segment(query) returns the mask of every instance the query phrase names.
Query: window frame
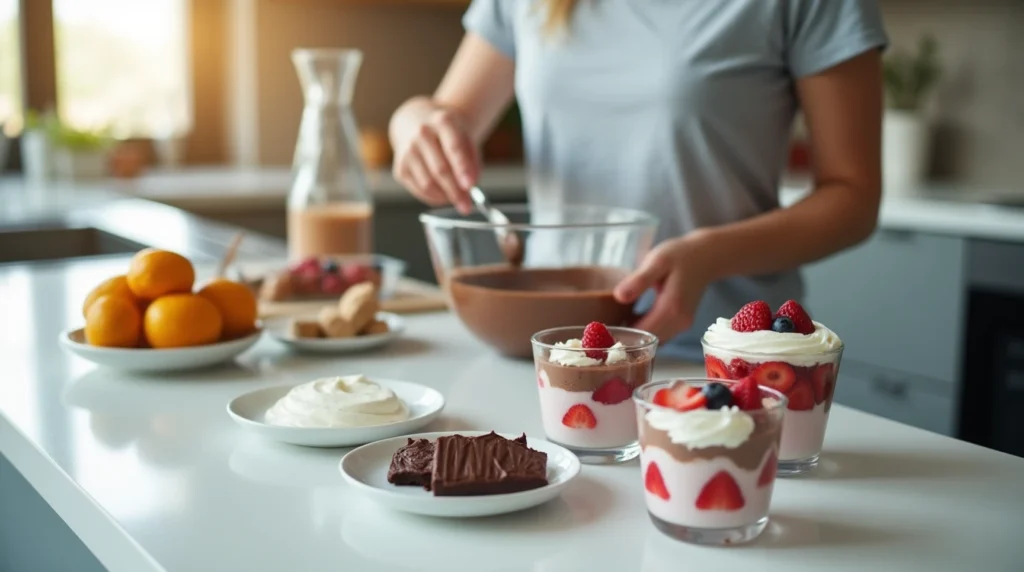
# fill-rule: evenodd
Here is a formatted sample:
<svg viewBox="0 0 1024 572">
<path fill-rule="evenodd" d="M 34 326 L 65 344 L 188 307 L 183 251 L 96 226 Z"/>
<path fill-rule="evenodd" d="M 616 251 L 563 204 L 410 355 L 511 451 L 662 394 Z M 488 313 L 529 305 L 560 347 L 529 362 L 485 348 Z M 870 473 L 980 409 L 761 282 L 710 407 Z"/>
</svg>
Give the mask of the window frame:
<svg viewBox="0 0 1024 572">
<path fill-rule="evenodd" d="M 189 95 L 193 126 L 184 136 L 184 164 L 224 163 L 227 155 L 225 116 L 227 109 L 227 99 L 223 80 L 227 67 L 226 57 L 197 57 L 197 54 L 211 54 L 226 53 L 226 29 L 228 22 L 228 0 L 185 0 L 188 26 Z M 21 44 L 21 66 L 23 111 L 56 109 L 59 95 L 56 78 L 56 55 L 53 6 L 52 0 L 19 0 L 19 12 Z M 147 138 L 138 140 L 144 142 L 151 142 Z"/>
</svg>

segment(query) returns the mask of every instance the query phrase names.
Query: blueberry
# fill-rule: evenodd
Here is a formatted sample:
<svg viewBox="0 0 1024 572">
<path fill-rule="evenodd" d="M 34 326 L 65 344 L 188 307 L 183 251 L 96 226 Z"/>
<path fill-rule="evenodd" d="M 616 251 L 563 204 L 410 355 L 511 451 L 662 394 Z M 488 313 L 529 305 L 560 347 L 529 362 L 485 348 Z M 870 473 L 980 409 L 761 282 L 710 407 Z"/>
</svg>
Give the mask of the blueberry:
<svg viewBox="0 0 1024 572">
<path fill-rule="evenodd" d="M 795 326 L 793 322 L 789 317 L 782 316 L 775 319 L 772 325 L 772 330 L 779 333 L 791 333 L 795 331 Z"/>
<path fill-rule="evenodd" d="M 732 406 L 734 402 L 732 393 L 726 385 L 712 382 L 703 386 L 702 391 L 706 399 L 706 408 L 712 410 L 717 410 L 723 407 L 727 407 Z"/>
<path fill-rule="evenodd" d="M 339 268 L 338 264 L 334 260 L 328 259 L 322 263 L 322 268 L 324 272 L 329 274 L 333 274 L 338 272 Z"/>
</svg>

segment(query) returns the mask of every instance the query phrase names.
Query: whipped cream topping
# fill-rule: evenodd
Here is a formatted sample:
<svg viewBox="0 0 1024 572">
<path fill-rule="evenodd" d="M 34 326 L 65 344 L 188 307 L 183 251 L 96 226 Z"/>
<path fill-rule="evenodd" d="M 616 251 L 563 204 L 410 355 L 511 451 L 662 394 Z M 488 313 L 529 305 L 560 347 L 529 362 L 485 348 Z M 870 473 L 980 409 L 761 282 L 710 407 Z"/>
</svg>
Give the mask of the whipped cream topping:
<svg viewBox="0 0 1024 572">
<path fill-rule="evenodd" d="M 581 339 L 571 339 L 564 342 L 558 342 L 554 344 L 554 349 L 550 350 L 549 360 L 561 365 L 577 367 L 584 366 L 592 366 L 604 364 L 612 364 L 624 361 L 628 358 L 622 342 L 617 342 L 607 350 L 607 357 L 604 361 L 586 356 Z"/>
<path fill-rule="evenodd" d="M 410 414 L 406 404 L 390 389 L 373 382 L 361 375 L 322 378 L 294 387 L 268 410 L 265 417 L 267 423 L 280 426 L 315 428 L 360 427 L 386 424 L 408 419 Z"/>
<path fill-rule="evenodd" d="M 812 334 L 782 333 L 769 330 L 750 332 L 739 332 L 732 329 L 730 318 L 719 318 L 708 329 L 704 336 L 706 343 L 718 349 L 742 352 L 759 353 L 790 356 L 825 353 L 839 349 L 842 345 L 840 338 L 832 331 L 820 323 L 814 321 L 815 330 Z"/>
<path fill-rule="evenodd" d="M 714 447 L 737 448 L 749 438 L 755 427 L 754 419 L 735 405 L 715 410 L 699 409 L 683 412 L 670 410 L 652 409 L 646 413 L 645 418 L 650 427 L 666 432 L 673 443 L 683 445 L 691 449 Z"/>
</svg>

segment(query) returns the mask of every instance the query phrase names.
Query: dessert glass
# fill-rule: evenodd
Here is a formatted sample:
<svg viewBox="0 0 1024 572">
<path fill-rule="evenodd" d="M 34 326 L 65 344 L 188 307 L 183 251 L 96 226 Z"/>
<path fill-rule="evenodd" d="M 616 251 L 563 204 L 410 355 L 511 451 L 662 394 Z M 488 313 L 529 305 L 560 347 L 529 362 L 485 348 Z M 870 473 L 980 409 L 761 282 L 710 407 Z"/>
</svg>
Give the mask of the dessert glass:
<svg viewBox="0 0 1024 572">
<path fill-rule="evenodd" d="M 622 347 L 610 350 L 614 356 L 602 362 L 587 358 L 585 349 L 555 346 L 560 342 L 583 339 L 584 325 L 543 330 L 531 336 L 543 426 L 548 439 L 572 451 L 584 463 L 603 464 L 624 462 L 635 458 L 639 453 L 635 405 L 631 404 L 632 391 L 651 380 L 658 338 L 645 331 L 622 327 L 608 327 L 609 332 Z M 552 360 L 552 349 L 558 352 Z"/>
<path fill-rule="evenodd" d="M 844 345 L 833 350 L 795 355 L 748 352 L 738 351 L 714 346 L 702 338 L 707 377 L 736 380 L 752 374 L 758 382 L 756 373 L 759 367 L 776 368 L 771 375 L 784 379 L 791 374 L 794 382 L 782 392 L 788 397 L 786 419 L 782 431 L 778 475 L 784 477 L 804 474 L 817 467 L 824 439 L 828 417 L 831 408 Z"/>
<path fill-rule="evenodd" d="M 781 393 L 759 385 L 765 408 L 740 412 L 752 417 L 754 429 L 743 442 L 732 448 L 719 445 L 695 447 L 671 437 L 668 431 L 653 426 L 651 413 L 660 417 L 660 423 L 694 413 L 690 411 L 682 412 L 656 405 L 652 401 L 658 390 L 680 383 L 701 387 L 712 381 L 729 385 L 734 382 L 702 378 L 659 380 L 642 386 L 634 392 L 641 449 L 640 459 L 648 513 L 655 526 L 665 534 L 680 541 L 708 545 L 737 544 L 754 540 L 766 527 L 777 466 L 777 455 L 787 399 Z M 701 437 L 708 437 L 704 426 Z"/>
</svg>

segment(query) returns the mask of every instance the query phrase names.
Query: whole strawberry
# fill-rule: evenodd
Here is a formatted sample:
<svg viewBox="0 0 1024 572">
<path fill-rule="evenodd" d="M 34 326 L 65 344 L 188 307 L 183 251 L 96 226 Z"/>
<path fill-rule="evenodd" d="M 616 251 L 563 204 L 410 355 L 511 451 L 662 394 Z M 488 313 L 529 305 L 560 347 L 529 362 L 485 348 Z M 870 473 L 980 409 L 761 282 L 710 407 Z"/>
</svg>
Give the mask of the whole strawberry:
<svg viewBox="0 0 1024 572">
<path fill-rule="evenodd" d="M 763 301 L 755 301 L 747 304 L 742 307 L 731 320 L 731 327 L 734 331 L 743 332 L 751 332 L 771 329 L 773 318 L 771 310 L 767 303 Z"/>
<path fill-rule="evenodd" d="M 615 344 L 615 340 L 605 325 L 599 322 L 592 322 L 585 327 L 582 339 L 582 347 L 586 349 L 586 355 L 592 359 L 601 360 L 605 360 L 607 356 L 607 351 L 601 351 L 611 347 Z"/>
<path fill-rule="evenodd" d="M 790 319 L 794 326 L 794 332 L 806 335 L 814 333 L 815 327 L 810 317 L 800 304 L 793 300 L 787 300 L 778 310 L 775 317 L 785 317 Z"/>
</svg>

